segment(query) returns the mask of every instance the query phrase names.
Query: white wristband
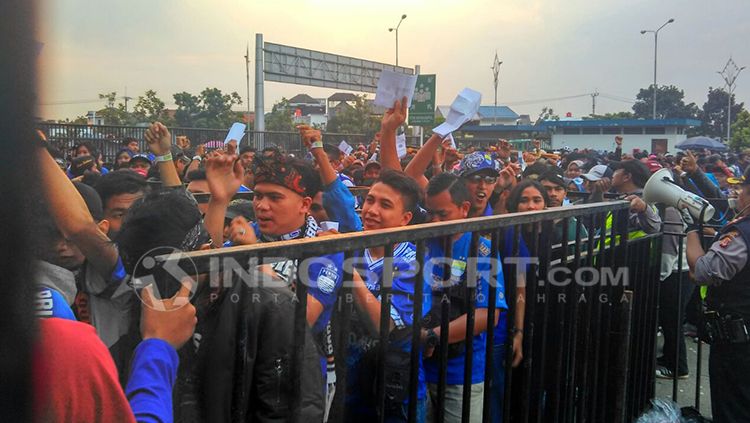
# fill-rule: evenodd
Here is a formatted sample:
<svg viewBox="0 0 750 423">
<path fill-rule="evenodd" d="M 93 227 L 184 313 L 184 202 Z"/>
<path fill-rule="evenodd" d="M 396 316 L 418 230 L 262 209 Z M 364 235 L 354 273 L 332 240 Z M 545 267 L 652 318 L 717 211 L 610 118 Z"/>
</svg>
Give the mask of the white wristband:
<svg viewBox="0 0 750 423">
<path fill-rule="evenodd" d="M 167 154 L 159 156 L 155 156 L 154 161 L 155 162 L 168 162 L 173 160 L 173 158 L 171 152 L 167 153 Z"/>
<path fill-rule="evenodd" d="M 197 161 L 202 161 L 202 157 L 198 155 L 197 155 L 195 156 L 194 156 L 192 160 Z"/>
</svg>

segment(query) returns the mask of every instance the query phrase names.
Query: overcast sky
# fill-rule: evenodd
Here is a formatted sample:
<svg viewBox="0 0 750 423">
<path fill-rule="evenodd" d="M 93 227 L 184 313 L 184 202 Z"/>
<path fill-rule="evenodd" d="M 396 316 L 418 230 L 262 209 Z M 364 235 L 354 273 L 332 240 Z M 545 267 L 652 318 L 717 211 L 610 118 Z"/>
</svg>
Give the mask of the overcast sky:
<svg viewBox="0 0 750 423">
<path fill-rule="evenodd" d="M 485 106 L 493 103 L 492 63 L 496 49 L 502 61 L 498 104 L 507 104 L 518 113 L 536 116 L 546 104 L 562 115 L 571 111 L 575 117 L 591 113 L 591 96 L 557 101 L 543 100 L 598 92 L 597 113 L 629 110 L 633 104 L 604 97 L 634 98 L 639 88 L 648 86 L 653 80 L 653 34 L 640 35 L 640 29 L 656 29 L 670 17 L 676 20 L 659 33 L 658 84 L 674 84 L 684 90 L 687 100 L 702 106 L 709 86 L 725 85 L 716 71 L 721 70 L 731 54 L 739 66 L 750 64 L 750 0 L 624 0 L 547 0 L 543 1 L 495 0 L 189 0 L 39 0 L 39 39 L 44 45 L 41 54 L 41 118 L 73 118 L 104 106 L 103 102 L 85 102 L 111 91 L 136 97 L 153 88 L 169 107 L 174 105 L 172 93 L 186 91 L 196 94 L 208 86 L 246 96 L 245 49 L 249 41 L 253 66 L 255 33 L 263 33 L 266 41 L 389 63 L 395 59 L 395 36 L 387 31 L 404 14 L 408 14 L 399 31 L 399 65 L 408 66 L 421 65 L 422 73 L 437 73 L 437 104 L 449 104 L 460 89 L 467 86 L 482 92 Z M 326 98 L 336 90 L 265 82 L 265 107 L 268 111 L 277 100 L 300 93 Z M 737 78 L 737 100 L 750 104 L 750 69 Z M 254 80 L 251 70 L 251 105 Z"/>
</svg>

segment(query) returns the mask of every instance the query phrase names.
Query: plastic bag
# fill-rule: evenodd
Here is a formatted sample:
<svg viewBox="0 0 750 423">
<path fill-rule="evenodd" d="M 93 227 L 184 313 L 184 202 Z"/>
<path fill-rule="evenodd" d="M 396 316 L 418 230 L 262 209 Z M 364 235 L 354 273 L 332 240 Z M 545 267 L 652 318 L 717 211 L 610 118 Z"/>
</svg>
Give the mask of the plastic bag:
<svg viewBox="0 0 750 423">
<path fill-rule="evenodd" d="M 636 422 L 637 423 L 683 423 L 687 422 L 681 417 L 681 412 L 677 404 L 670 400 L 660 399 L 652 399 L 652 409 L 640 416 Z"/>
</svg>

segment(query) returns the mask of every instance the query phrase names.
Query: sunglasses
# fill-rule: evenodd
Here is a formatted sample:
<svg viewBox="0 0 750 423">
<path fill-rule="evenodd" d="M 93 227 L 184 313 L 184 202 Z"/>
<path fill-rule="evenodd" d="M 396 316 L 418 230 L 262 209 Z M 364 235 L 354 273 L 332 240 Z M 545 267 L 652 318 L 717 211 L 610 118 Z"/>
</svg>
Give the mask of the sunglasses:
<svg viewBox="0 0 750 423">
<path fill-rule="evenodd" d="M 492 184 L 496 182 L 498 178 L 496 176 L 492 176 L 484 175 L 486 176 L 478 175 L 474 175 L 467 177 L 468 182 L 478 183 L 482 181 L 483 181 L 487 184 Z"/>
</svg>

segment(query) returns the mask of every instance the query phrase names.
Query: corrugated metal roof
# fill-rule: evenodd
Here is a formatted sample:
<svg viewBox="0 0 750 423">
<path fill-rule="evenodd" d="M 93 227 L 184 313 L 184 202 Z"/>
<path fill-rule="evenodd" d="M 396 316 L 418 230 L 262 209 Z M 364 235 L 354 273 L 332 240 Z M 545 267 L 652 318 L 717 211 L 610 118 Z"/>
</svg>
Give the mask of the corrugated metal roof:
<svg viewBox="0 0 750 423">
<path fill-rule="evenodd" d="M 507 106 L 480 106 L 478 114 L 485 119 L 490 119 L 495 117 L 505 119 L 516 119 L 520 116 Z"/>
</svg>

